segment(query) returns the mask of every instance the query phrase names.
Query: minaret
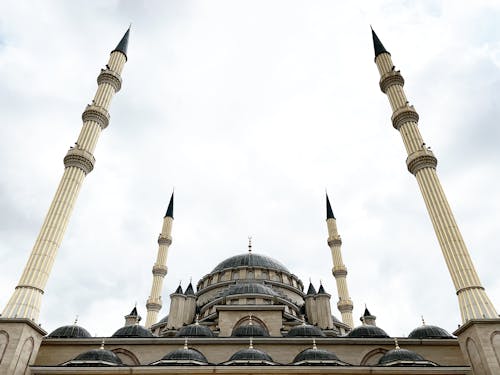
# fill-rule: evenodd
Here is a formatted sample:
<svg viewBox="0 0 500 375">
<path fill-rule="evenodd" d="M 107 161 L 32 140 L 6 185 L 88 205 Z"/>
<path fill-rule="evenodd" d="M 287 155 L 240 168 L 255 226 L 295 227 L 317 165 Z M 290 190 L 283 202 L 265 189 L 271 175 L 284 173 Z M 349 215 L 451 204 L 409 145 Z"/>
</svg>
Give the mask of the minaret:
<svg viewBox="0 0 500 375">
<path fill-rule="evenodd" d="M 352 315 L 353 307 L 353 303 L 349 295 L 346 278 L 347 274 L 347 269 L 343 262 L 342 258 L 341 249 L 342 241 L 337 229 L 336 219 L 333 213 L 330 203 L 328 195 L 326 195 L 326 210 L 327 216 L 326 220 L 328 229 L 328 245 L 331 251 L 334 266 L 332 270 L 333 276 L 335 277 L 338 291 L 339 300 L 337 304 L 338 310 L 340 311 L 343 323 L 353 328 L 353 319 Z"/>
<path fill-rule="evenodd" d="M 108 126 L 110 118 L 108 111 L 112 97 L 120 90 L 122 81 L 121 74 L 127 59 L 127 50 L 130 27 L 117 46 L 111 53 L 106 68 L 102 69 L 97 79 L 98 87 L 92 103 L 86 107 L 82 115 L 83 124 L 82 129 L 75 145 L 71 147 L 64 158 L 65 169 L 59 185 L 19 282 L 2 314 L 5 318 L 25 318 L 37 321 L 39 316 L 42 296 L 56 256 L 85 176 L 93 170 L 95 162 L 93 154 L 101 131 Z"/>
<path fill-rule="evenodd" d="M 168 270 L 166 265 L 169 246 L 171 245 L 172 241 L 171 233 L 173 221 L 173 214 L 174 194 L 172 193 L 168 207 L 165 216 L 164 215 L 162 230 L 158 239 L 158 251 L 156 261 L 152 269 L 153 277 L 153 281 L 150 294 L 146 304 L 147 314 L 145 327 L 149 328 L 157 322 L 157 317 L 162 305 L 161 295 L 163 287 L 163 282 Z"/>
<path fill-rule="evenodd" d="M 453 282 L 456 290 L 463 322 L 473 319 L 497 318 L 498 316 L 480 281 L 441 185 L 436 172 L 437 160 L 430 148 L 426 147 L 418 128 L 419 116 L 413 106 L 409 104 L 403 89 L 404 80 L 399 71 L 395 69 L 390 54 L 385 48 L 373 30 L 372 34 L 375 53 L 375 61 L 380 74 L 380 88 L 388 97 L 393 112 L 392 117 L 392 123 L 395 129 L 399 130 L 408 155 L 406 162 L 408 170 L 416 177 Z"/>
</svg>

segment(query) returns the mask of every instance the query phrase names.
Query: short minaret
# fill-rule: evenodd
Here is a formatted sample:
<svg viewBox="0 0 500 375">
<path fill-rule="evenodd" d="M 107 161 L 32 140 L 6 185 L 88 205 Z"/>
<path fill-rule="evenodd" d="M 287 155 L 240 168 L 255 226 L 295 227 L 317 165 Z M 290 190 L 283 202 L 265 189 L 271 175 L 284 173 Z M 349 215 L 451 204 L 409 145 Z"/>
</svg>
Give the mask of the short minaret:
<svg viewBox="0 0 500 375">
<path fill-rule="evenodd" d="M 196 309 L 196 297 L 192 284 L 191 280 L 184 293 L 184 294 L 186 298 L 185 300 L 184 311 L 184 324 L 189 324 L 193 323 L 194 317 L 195 319 Z"/>
<path fill-rule="evenodd" d="M 341 249 L 342 241 L 337 229 L 336 219 L 333 213 L 330 203 L 328 195 L 326 195 L 326 209 L 327 217 L 326 219 L 328 231 L 328 245 L 331 251 L 334 266 L 332 270 L 333 276 L 335 277 L 338 291 L 339 300 L 337 304 L 338 310 L 340 311 L 343 323 L 353 328 L 353 319 L 352 315 L 353 307 L 353 303 L 349 295 L 346 278 L 347 274 L 347 269 L 343 262 L 342 258 Z"/>
<path fill-rule="evenodd" d="M 370 325 L 376 326 L 376 316 L 372 315 L 365 305 L 365 309 L 362 317 L 360 317 L 360 321 L 365 324 Z"/>
<path fill-rule="evenodd" d="M 162 230 L 158 239 L 158 251 L 156 261 L 152 269 L 153 276 L 153 280 L 150 295 L 146 303 L 147 313 L 145 328 L 149 328 L 157 322 L 158 313 L 161 309 L 162 305 L 161 295 L 163 287 L 163 282 L 168 270 L 166 264 L 169 247 L 173 241 L 171 235 L 173 220 L 173 214 L 174 194 L 172 193 L 168 207 L 165 216 L 164 215 Z"/>
<path fill-rule="evenodd" d="M 399 70 L 395 69 L 391 56 L 372 29 L 372 35 L 375 53 L 375 61 L 380 74 L 380 88 L 388 97 L 393 112 L 391 120 L 394 127 L 400 132 L 408 156 L 406 160 L 407 168 L 416 178 L 422 194 L 447 265 L 458 297 L 462 321 L 466 322 L 471 319 L 499 318 L 497 313 L 481 283 L 452 212 L 436 172 L 437 160 L 430 148 L 426 146 L 419 131 L 418 124 L 419 116 L 413 106 L 409 104 L 403 89 L 404 80 Z"/>
<path fill-rule="evenodd" d="M 333 329 L 333 320 L 331 310 L 331 303 L 330 301 L 331 295 L 326 292 L 321 282 L 319 287 L 318 292 L 315 297 L 315 303 L 317 319 L 317 324 L 319 328 L 326 329 Z"/>
<path fill-rule="evenodd" d="M 128 315 L 124 316 L 125 320 L 125 324 L 123 325 L 128 326 L 138 324 L 141 320 L 142 319 L 140 315 L 139 315 L 136 307 L 136 305 Z"/>
<path fill-rule="evenodd" d="M 307 321 L 311 324 L 313 325 L 318 323 L 318 317 L 315 297 L 317 293 L 313 285 L 311 279 L 310 281 L 308 289 L 308 290 L 304 298 L 305 302 L 305 312 L 307 317 Z"/>
<path fill-rule="evenodd" d="M 93 170 L 95 162 L 93 154 L 100 134 L 109 124 L 110 116 L 108 111 L 113 95 L 120 90 L 122 81 L 121 74 L 127 59 L 127 50 L 130 28 L 111 54 L 105 69 L 102 69 L 97 79 L 98 86 L 97 91 L 91 104 L 87 106 L 82 115 L 83 124 L 81 132 L 74 146 L 69 149 L 64 159 L 65 170 L 31 253 L 19 282 L 1 316 L 8 318 L 25 318 L 37 321 L 39 316 L 42 296 L 56 256 L 85 176 Z"/>
<path fill-rule="evenodd" d="M 170 295 L 171 302 L 170 303 L 170 310 L 168 316 L 167 324 L 167 328 L 174 329 L 180 328 L 184 325 L 185 317 L 185 307 L 186 297 L 183 292 L 180 283 L 175 292 Z"/>
</svg>

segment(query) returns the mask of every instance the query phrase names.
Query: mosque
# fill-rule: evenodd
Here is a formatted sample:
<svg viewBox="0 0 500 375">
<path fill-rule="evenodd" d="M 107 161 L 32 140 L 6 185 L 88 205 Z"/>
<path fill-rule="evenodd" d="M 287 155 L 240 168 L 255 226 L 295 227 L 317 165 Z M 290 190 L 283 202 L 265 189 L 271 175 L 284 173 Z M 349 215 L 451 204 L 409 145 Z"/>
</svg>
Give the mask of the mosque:
<svg viewBox="0 0 500 375">
<path fill-rule="evenodd" d="M 423 322 L 406 337 L 390 337 L 376 322 L 376 317 L 366 308 L 357 325 L 352 315 L 353 305 L 347 283 L 347 268 L 342 259 L 342 242 L 330 201 L 326 196 L 326 223 L 337 290 L 339 318 L 332 313 L 330 293 L 321 285 L 304 284 L 285 264 L 253 250 L 251 240 L 246 251 L 219 262 L 195 284 L 191 283 L 183 290 L 180 285 L 171 295 L 168 315 L 162 311 L 161 295 L 167 271 L 167 255 L 171 244 L 174 218 L 174 197 L 172 193 L 159 236 L 157 257 L 152 268 L 153 280 L 146 306 L 145 325 L 135 306 L 125 317 L 124 325 L 110 337 L 92 337 L 87 330 L 77 324 L 62 326 L 48 334 L 40 327 L 38 319 L 45 287 L 74 205 L 85 177 L 94 167 L 94 151 L 100 134 L 109 124 L 109 108 L 112 97 L 121 87 L 123 69 L 127 59 L 130 28 L 111 53 L 109 60 L 98 76 L 95 97 L 82 114 L 83 127 L 77 141 L 64 158 L 65 171 L 20 280 L 0 317 L 0 374 L 213 374 L 449 374 L 500 375 L 500 319 L 479 279 L 436 173 L 437 159 L 424 142 L 418 127 L 419 115 L 405 96 L 403 77 L 392 61 L 392 57 L 372 29 L 376 65 L 380 74 L 379 88 L 388 97 L 392 110 L 392 124 L 400 133 L 408 155 L 406 161 L 408 170 L 417 180 L 455 288 L 463 323 L 452 335 L 441 328 Z"/>
</svg>

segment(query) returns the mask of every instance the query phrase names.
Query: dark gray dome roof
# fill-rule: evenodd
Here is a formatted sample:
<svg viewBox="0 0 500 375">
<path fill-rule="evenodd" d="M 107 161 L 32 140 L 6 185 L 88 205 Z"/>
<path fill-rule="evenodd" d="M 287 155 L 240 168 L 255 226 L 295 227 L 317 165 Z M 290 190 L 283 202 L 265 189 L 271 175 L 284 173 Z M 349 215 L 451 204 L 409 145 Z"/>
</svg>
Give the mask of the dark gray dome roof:
<svg viewBox="0 0 500 375">
<path fill-rule="evenodd" d="M 49 338 L 90 338 L 91 336 L 89 332 L 84 328 L 77 325 L 66 325 L 56 329 L 47 336 Z"/>
<path fill-rule="evenodd" d="M 376 326 L 370 325 L 363 325 L 355 328 L 349 332 L 346 336 L 346 337 L 355 338 L 389 338 L 389 337 L 386 332 L 382 329 Z"/>
<path fill-rule="evenodd" d="M 430 325 L 422 325 L 411 332 L 408 336 L 408 338 L 415 339 L 445 339 L 454 338 L 447 331 L 439 327 Z"/>
<path fill-rule="evenodd" d="M 98 366 L 117 366 L 122 365 L 122 361 L 120 359 L 116 354 L 111 351 L 103 349 L 94 349 L 83 353 L 79 355 L 74 359 L 66 364 L 64 366 L 81 366 L 85 367 Z"/>
<path fill-rule="evenodd" d="M 140 325 L 136 324 L 132 325 L 125 326 L 117 330 L 112 336 L 113 337 L 119 337 L 123 338 L 134 337 L 146 338 L 151 337 L 155 337 L 150 330 Z"/>
<path fill-rule="evenodd" d="M 213 337 L 213 334 L 211 330 L 206 326 L 198 324 L 193 324 L 182 327 L 178 332 L 177 331 L 176 337 Z"/>
<path fill-rule="evenodd" d="M 209 363 L 206 358 L 202 353 L 195 349 L 191 348 L 181 348 L 168 353 L 159 361 L 153 365 L 166 365 L 164 366 L 173 365 L 205 365 Z"/>
<path fill-rule="evenodd" d="M 298 354 L 292 362 L 297 363 L 303 362 L 308 365 L 332 365 L 332 362 L 339 361 L 339 358 L 332 352 L 315 348 L 308 348 Z"/>
<path fill-rule="evenodd" d="M 278 296 L 278 294 L 270 287 L 260 283 L 254 282 L 249 283 L 238 283 L 229 287 L 227 291 L 223 293 L 224 296 L 244 294 L 259 294 L 273 296 Z"/>
<path fill-rule="evenodd" d="M 291 328 L 288 332 L 286 337 L 326 337 L 325 333 L 320 329 L 317 327 L 307 324 L 302 324 Z"/>
<path fill-rule="evenodd" d="M 266 364 L 266 362 L 273 362 L 272 358 L 265 352 L 257 349 L 252 348 L 243 349 L 238 351 L 232 355 L 228 362 L 236 361 L 233 364 L 237 365 L 246 364 L 256 365 L 261 364 Z"/>
<path fill-rule="evenodd" d="M 266 329 L 261 326 L 257 324 L 245 324 L 237 327 L 233 330 L 232 335 L 234 337 L 269 337 L 269 333 L 266 330 Z"/>
<path fill-rule="evenodd" d="M 220 263 L 214 268 L 212 272 L 217 272 L 228 268 L 232 268 L 245 266 L 250 267 L 259 267 L 273 269 L 287 272 L 289 273 L 288 269 L 282 264 L 278 261 L 266 256 L 253 253 L 247 253 L 238 255 L 228 258 Z"/>
<path fill-rule="evenodd" d="M 382 356 L 379 360 L 378 365 L 383 366 L 436 366 L 431 362 L 426 360 L 420 355 L 412 351 L 398 348 L 389 351 Z"/>
</svg>

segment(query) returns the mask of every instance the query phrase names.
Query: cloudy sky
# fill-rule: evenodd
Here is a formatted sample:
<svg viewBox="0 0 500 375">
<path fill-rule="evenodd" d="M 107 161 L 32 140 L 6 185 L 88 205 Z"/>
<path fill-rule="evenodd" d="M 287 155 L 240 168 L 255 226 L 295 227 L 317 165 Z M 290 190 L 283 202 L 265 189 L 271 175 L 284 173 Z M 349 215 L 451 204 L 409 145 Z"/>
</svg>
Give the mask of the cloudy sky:
<svg viewBox="0 0 500 375">
<path fill-rule="evenodd" d="M 96 335 L 110 335 L 123 324 L 123 316 L 136 304 L 145 319 L 145 303 L 152 281 L 151 270 L 157 251 L 156 241 L 171 191 L 175 187 L 175 220 L 163 295 L 164 302 L 178 284 L 200 279 L 225 258 L 246 251 L 248 235 L 253 236 L 254 251 L 279 259 L 306 284 L 311 277 L 317 288 L 321 279 L 332 296 L 332 311 L 340 317 L 335 305 L 337 298 L 325 222 L 325 187 L 329 192 L 344 243 L 342 247 L 356 321 L 366 304 L 389 335 L 406 335 L 420 323 L 421 317 L 452 332 L 461 321 L 455 292 L 414 177 L 406 171 L 404 147 L 397 131 L 392 128 L 388 100 L 379 90 L 369 25 L 373 25 L 406 80 L 406 93 L 420 114 L 422 134 L 439 159 L 438 173 L 482 281 L 496 307 L 500 307 L 499 249 L 500 211 L 500 108 L 498 104 L 500 89 L 500 4 L 496 1 L 144 1 L 1 1 L 0 5 L 0 305 L 2 310 L 17 283 L 63 171 L 62 158 L 81 130 L 81 112 L 94 95 L 98 73 L 129 24 L 133 23 L 123 87 L 111 103 L 111 125 L 102 134 L 95 153 L 96 169 L 86 178 L 46 289 L 39 321 L 47 331 L 72 322 L 78 314 L 80 324 Z M 169 313 L 167 304 L 160 315 Z"/>
</svg>

